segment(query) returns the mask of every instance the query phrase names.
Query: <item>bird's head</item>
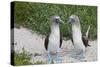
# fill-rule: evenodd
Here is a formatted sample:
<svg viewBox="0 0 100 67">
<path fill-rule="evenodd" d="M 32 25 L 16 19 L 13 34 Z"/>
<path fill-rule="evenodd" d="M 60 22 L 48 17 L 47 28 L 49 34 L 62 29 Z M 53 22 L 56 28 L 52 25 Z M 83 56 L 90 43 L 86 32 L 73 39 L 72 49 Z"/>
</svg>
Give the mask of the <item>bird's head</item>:
<svg viewBox="0 0 100 67">
<path fill-rule="evenodd" d="M 79 20 L 78 16 L 74 15 L 71 15 L 68 20 L 68 23 L 71 24 L 79 24 L 80 23 Z"/>
<path fill-rule="evenodd" d="M 61 20 L 60 16 L 52 16 L 51 19 L 52 22 L 56 24 L 65 23 Z"/>
</svg>

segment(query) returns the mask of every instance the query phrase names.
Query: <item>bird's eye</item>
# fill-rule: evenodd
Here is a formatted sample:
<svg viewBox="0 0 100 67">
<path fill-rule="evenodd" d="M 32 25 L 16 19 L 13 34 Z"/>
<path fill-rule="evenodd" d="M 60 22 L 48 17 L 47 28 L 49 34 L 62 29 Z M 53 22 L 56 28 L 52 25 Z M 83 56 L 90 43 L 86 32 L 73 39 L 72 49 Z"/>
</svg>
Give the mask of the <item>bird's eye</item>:
<svg viewBox="0 0 100 67">
<path fill-rule="evenodd" d="M 59 21 L 59 19 L 55 19 L 55 22 L 58 23 Z"/>
<path fill-rule="evenodd" d="M 76 21 L 72 18 L 71 17 L 71 22 L 75 22 Z"/>
</svg>

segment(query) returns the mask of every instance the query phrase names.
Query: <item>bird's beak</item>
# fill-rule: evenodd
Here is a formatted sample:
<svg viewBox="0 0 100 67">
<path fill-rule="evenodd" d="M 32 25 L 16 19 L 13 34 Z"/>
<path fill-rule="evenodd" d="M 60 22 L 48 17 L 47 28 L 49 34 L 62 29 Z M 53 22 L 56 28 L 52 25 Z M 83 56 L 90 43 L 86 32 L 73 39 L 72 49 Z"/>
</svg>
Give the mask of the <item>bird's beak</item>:
<svg viewBox="0 0 100 67">
<path fill-rule="evenodd" d="M 69 19 L 68 19 L 67 23 L 70 24 L 71 24 L 71 21 L 73 20 Z"/>
<path fill-rule="evenodd" d="M 59 19 L 60 23 L 64 23 L 64 21 L 60 19 L 60 21 Z"/>
</svg>

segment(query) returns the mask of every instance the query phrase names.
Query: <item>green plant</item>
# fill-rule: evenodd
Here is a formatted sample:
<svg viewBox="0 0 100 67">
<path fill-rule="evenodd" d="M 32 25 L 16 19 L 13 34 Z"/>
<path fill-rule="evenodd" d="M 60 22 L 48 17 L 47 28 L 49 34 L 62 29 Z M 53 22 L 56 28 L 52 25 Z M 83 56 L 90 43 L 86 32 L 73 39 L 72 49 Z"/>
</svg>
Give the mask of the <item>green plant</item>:
<svg viewBox="0 0 100 67">
<path fill-rule="evenodd" d="M 14 57 L 14 61 L 15 65 L 27 65 L 32 64 L 34 63 L 30 62 L 32 54 L 31 55 L 28 51 L 27 53 L 24 48 L 23 48 L 21 53 L 16 53 L 15 51 Z"/>
<path fill-rule="evenodd" d="M 42 61 L 38 61 L 33 64 L 46 64 L 46 63 Z"/>
</svg>

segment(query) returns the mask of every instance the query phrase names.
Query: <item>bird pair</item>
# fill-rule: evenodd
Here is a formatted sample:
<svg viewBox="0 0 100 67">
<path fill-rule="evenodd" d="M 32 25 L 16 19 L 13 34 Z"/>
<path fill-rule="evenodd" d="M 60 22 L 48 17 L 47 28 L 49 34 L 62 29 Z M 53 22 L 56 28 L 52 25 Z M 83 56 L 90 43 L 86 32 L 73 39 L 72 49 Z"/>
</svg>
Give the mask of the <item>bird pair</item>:
<svg viewBox="0 0 100 67">
<path fill-rule="evenodd" d="M 55 60 L 56 62 L 57 63 L 61 63 L 62 62 L 62 58 L 59 56 L 59 52 L 62 50 L 60 49 L 62 44 L 62 36 L 61 35 L 59 25 L 60 27 L 60 23 L 64 23 L 59 16 L 52 16 L 51 19 L 51 26 L 50 24 L 51 28 L 50 26 L 51 30 L 50 32 L 45 39 L 45 41 L 44 45 L 46 50 L 47 50 L 48 54 L 48 63 L 54 63 Z M 80 55 L 84 53 L 85 51 L 85 47 L 90 46 L 88 43 L 88 38 L 87 40 L 88 36 L 88 32 L 89 30 L 88 28 L 87 32 L 85 36 L 82 36 L 80 24 L 80 20 L 79 20 L 78 16 L 74 15 L 71 15 L 69 18 L 68 23 L 72 24 L 72 42 L 75 48 L 76 54 Z"/>
</svg>

